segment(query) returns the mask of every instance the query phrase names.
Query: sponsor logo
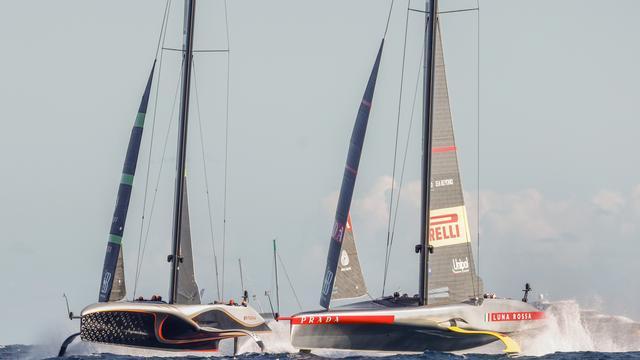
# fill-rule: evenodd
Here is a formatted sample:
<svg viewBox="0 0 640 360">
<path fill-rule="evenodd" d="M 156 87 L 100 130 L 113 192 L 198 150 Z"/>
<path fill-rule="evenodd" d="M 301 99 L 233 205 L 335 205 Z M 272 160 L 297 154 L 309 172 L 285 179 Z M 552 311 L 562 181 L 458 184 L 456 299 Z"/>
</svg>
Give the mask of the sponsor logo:
<svg viewBox="0 0 640 360">
<path fill-rule="evenodd" d="M 454 184 L 454 180 L 451 178 L 447 179 L 443 179 L 432 181 L 431 180 L 430 186 L 432 189 L 435 188 L 446 186 L 450 186 Z"/>
<path fill-rule="evenodd" d="M 469 262 L 468 257 L 465 257 L 464 261 L 460 258 L 453 258 L 452 261 L 452 272 L 456 274 L 461 273 L 465 273 L 469 272 Z"/>
<path fill-rule="evenodd" d="M 430 210 L 429 244 L 435 247 L 461 244 L 469 242 L 468 233 L 468 226 L 465 206 L 460 206 L 441 209 Z"/>
<path fill-rule="evenodd" d="M 242 318 L 245 320 L 255 320 L 258 318 L 254 315 L 246 315 Z"/>
<path fill-rule="evenodd" d="M 305 315 L 291 318 L 291 324 L 298 325 L 314 325 L 337 324 L 390 324 L 394 322 L 394 315 L 346 315 L 342 316 L 338 315 Z"/>
<path fill-rule="evenodd" d="M 449 214 L 431 216 L 430 227 L 430 241 L 432 242 L 442 240 L 452 239 L 456 239 L 460 238 L 460 231 L 459 218 L 457 214 L 453 213 Z"/>
<path fill-rule="evenodd" d="M 123 329 L 123 331 L 124 333 L 132 335 L 146 336 L 150 335 L 148 333 L 144 331 L 136 330 Z"/>
<path fill-rule="evenodd" d="M 528 321 L 544 319 L 544 312 L 503 312 L 487 313 L 485 316 L 485 321 L 488 322 L 516 321 Z"/>
<path fill-rule="evenodd" d="M 344 235 L 344 230 L 345 226 L 337 221 L 334 224 L 332 232 L 332 236 L 331 236 L 333 240 L 339 243 L 341 243 Z"/>
<path fill-rule="evenodd" d="M 108 291 L 108 285 L 112 275 L 111 273 L 107 271 L 107 272 L 104 273 L 102 284 L 101 293 L 106 294 Z"/>
<path fill-rule="evenodd" d="M 340 259 L 340 263 L 342 267 L 346 267 L 349 265 L 350 261 L 348 254 L 346 250 L 342 250 Z M 346 271 L 351 269 L 350 267 L 348 268 L 342 269 L 342 271 Z"/>
<path fill-rule="evenodd" d="M 323 283 L 322 294 L 326 296 L 328 295 L 330 290 L 333 278 L 334 275 L 332 271 L 328 270 L 327 269 L 325 276 L 324 282 Z"/>
</svg>

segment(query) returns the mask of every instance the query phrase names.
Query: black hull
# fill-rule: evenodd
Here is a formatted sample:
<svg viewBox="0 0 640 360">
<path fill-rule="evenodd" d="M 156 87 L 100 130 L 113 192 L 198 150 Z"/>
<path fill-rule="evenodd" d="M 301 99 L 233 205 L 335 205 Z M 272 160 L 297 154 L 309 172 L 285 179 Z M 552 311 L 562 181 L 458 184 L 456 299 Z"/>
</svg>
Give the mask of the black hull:
<svg viewBox="0 0 640 360">
<path fill-rule="evenodd" d="M 350 350 L 373 351 L 421 352 L 428 351 L 455 351 L 468 349 L 488 344 L 497 341 L 496 337 L 484 334 L 461 334 L 444 329 L 390 324 L 336 324 L 328 326 L 311 326 L 301 327 L 297 332 L 295 346 L 302 349 L 327 348 Z"/>
<path fill-rule="evenodd" d="M 140 312 L 120 311 L 111 311 L 109 312 L 99 312 L 86 315 L 81 317 L 81 329 L 80 336 L 83 341 L 163 350 L 192 351 L 217 351 L 220 340 L 234 336 L 223 332 L 209 332 L 195 328 L 180 318 L 171 315 Z"/>
</svg>

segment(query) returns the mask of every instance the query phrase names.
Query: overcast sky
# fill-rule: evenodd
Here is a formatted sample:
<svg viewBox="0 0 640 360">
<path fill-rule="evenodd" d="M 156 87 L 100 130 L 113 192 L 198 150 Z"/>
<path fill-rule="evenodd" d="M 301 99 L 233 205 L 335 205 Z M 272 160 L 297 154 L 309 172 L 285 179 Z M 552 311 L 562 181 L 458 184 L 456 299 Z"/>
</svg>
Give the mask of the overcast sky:
<svg viewBox="0 0 640 360">
<path fill-rule="evenodd" d="M 511 1 L 485 0 L 476 12 L 441 15 L 442 31 L 453 117 L 472 232 L 476 233 L 480 213 L 480 271 L 487 291 L 518 298 L 525 282 L 550 299 L 577 299 L 583 306 L 640 319 L 637 253 L 640 249 L 640 171 L 637 165 L 640 104 L 639 3 L 632 1 Z M 190 199 L 197 279 L 207 301 L 216 295 L 204 169 L 206 163 L 216 251 L 221 259 L 222 249 L 227 58 L 230 62 L 230 82 L 225 297 L 240 295 L 237 259 L 242 258 L 247 287 L 267 306 L 263 291 L 273 286 L 271 240 L 277 236 L 281 255 L 305 310 L 317 308 L 329 236 L 351 128 L 385 25 L 390 1 L 231 1 L 228 5 L 231 54 L 198 53 L 194 58 L 198 99 L 193 98 L 188 162 Z M 164 6 L 163 0 L 94 2 L 68 1 L 0 2 L 0 42 L 4 50 L 0 62 L 0 152 L 4 171 L 0 181 L 1 255 L 0 344 L 57 342 L 79 326 L 65 319 L 63 292 L 67 293 L 74 312 L 97 300 L 100 273 L 126 145 L 146 79 L 154 57 Z M 407 1 L 395 1 L 352 208 L 354 232 L 370 294 L 380 296 L 390 188 Z M 156 120 L 150 107 L 124 242 L 129 297 L 133 294 L 147 167 L 149 172 L 145 228 L 157 183 L 157 197 L 136 295 L 166 294 L 168 286 L 172 190 L 175 162 L 175 116 L 171 117 L 179 67 L 179 54 L 164 52 Z M 415 293 L 418 274 L 413 245 L 418 242 L 419 130 L 412 128 L 388 289 Z M 422 15 L 410 14 L 399 140 L 404 146 L 420 56 Z M 195 42 L 198 49 L 227 48 L 223 1 L 199 0 Z M 165 46 L 180 48 L 182 3 L 173 1 Z M 282 314 L 299 310 L 283 277 Z M 475 1 L 442 0 L 441 11 L 476 7 Z M 171 128 L 164 163 L 162 157 L 166 130 Z M 152 129 L 154 146 L 149 159 Z"/>
</svg>

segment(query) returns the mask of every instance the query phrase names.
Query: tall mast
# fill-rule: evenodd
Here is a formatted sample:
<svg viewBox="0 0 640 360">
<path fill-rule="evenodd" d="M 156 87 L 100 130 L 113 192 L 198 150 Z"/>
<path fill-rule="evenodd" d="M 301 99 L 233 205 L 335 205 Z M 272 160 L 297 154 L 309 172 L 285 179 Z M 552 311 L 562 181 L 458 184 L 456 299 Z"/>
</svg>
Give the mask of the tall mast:
<svg viewBox="0 0 640 360">
<path fill-rule="evenodd" d="M 179 130 L 177 152 L 177 164 L 176 181 L 174 203 L 174 210 L 172 240 L 172 253 L 168 259 L 171 263 L 171 277 L 170 284 L 169 303 L 174 303 L 177 297 L 178 285 L 178 277 L 179 265 L 181 261 L 180 246 L 180 242 L 182 211 L 185 177 L 186 154 L 188 119 L 192 62 L 193 48 L 193 37 L 195 10 L 196 0 L 185 0 L 184 31 L 182 76 L 181 99 L 181 103 L 179 123 Z"/>
<path fill-rule="evenodd" d="M 428 301 L 429 245 L 428 237 L 429 235 L 429 221 L 431 170 L 432 146 L 433 110 L 434 84 L 433 78 L 437 11 L 437 0 L 426 0 L 426 10 L 425 15 L 427 27 L 426 27 L 424 41 L 424 64 L 423 73 L 424 79 L 423 83 L 424 87 L 423 108 L 423 137 L 422 142 L 423 146 L 422 157 L 422 177 L 420 247 L 419 303 L 421 305 L 427 305 Z"/>
</svg>

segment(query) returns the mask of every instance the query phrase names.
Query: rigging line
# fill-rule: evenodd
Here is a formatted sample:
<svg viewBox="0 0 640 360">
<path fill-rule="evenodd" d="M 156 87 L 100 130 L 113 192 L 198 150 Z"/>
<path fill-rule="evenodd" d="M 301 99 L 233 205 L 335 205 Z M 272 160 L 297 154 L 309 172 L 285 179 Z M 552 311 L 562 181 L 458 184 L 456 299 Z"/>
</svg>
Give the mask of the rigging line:
<svg viewBox="0 0 640 360">
<path fill-rule="evenodd" d="M 291 289 L 300 311 L 302 311 L 302 307 L 298 297 L 296 293 L 289 275 L 284 263 L 279 253 L 277 253 L 277 256 L 284 271 L 285 276 L 288 282 Z"/>
<path fill-rule="evenodd" d="M 480 73 L 480 11 L 479 0 L 477 0 L 477 5 L 478 9 L 477 16 L 477 67 L 476 71 L 477 73 L 477 149 L 476 153 L 477 157 L 477 200 L 476 198 L 477 223 L 476 227 L 477 233 L 477 273 L 480 277 L 480 78 L 481 80 Z"/>
<path fill-rule="evenodd" d="M 443 11 L 437 11 L 438 15 L 454 13 L 458 13 L 472 11 L 479 11 L 479 7 L 475 7 L 477 8 L 470 8 L 453 10 Z M 429 12 L 428 11 L 420 10 L 421 9 L 410 8 L 409 11 L 414 12 L 420 13 L 424 14 Z"/>
<path fill-rule="evenodd" d="M 171 1 L 172 0 L 167 0 L 165 4 L 165 7 L 163 17 L 161 24 L 161 29 L 156 48 L 156 52 L 154 58 L 157 59 L 162 44 L 163 46 L 164 44 L 164 40 L 166 32 L 166 21 L 168 17 Z"/>
<path fill-rule="evenodd" d="M 224 166 L 224 176 L 223 211 L 223 223 L 222 246 L 222 287 L 221 296 L 224 297 L 225 269 L 226 236 L 227 220 L 227 207 L 228 181 L 228 166 L 229 132 L 229 120 L 230 86 L 230 61 L 231 53 L 229 52 L 227 56 L 227 69 L 225 109 L 225 143 Z M 225 24 L 227 45 L 226 47 L 230 52 L 230 36 L 228 16 L 228 9 L 227 0 L 224 0 L 224 4 Z"/>
<path fill-rule="evenodd" d="M 399 95 L 397 113 L 397 118 L 395 138 L 393 163 L 391 187 L 387 230 L 387 234 L 385 258 L 384 273 L 381 296 L 384 296 L 388 271 L 389 258 L 390 254 L 390 239 L 391 221 L 394 198 L 395 177 L 397 164 L 398 140 L 401 115 L 402 101 L 404 82 L 404 77 L 406 58 L 406 51 L 408 28 L 409 10 L 408 12 L 410 0 L 407 3 L 407 10 L 405 24 L 405 28 L 401 74 Z"/>
<path fill-rule="evenodd" d="M 149 153 L 146 170 L 142 212 L 140 230 L 138 242 L 138 246 L 135 281 L 134 284 L 133 298 L 135 299 L 137 288 L 137 281 L 140 268 L 140 258 L 145 216 L 147 199 L 152 150 L 153 150 L 158 100 L 159 96 L 159 90 L 163 60 L 163 54 L 159 52 L 159 49 L 164 42 L 166 37 L 166 19 L 167 21 L 171 0 L 167 0 L 166 3 L 159 37 L 155 55 L 154 61 L 159 57 L 159 64 L 157 76 L 156 86 L 154 94 L 154 103 L 150 142 Z"/>
<path fill-rule="evenodd" d="M 204 173 L 205 187 L 209 220 L 209 225 L 211 242 L 214 260 L 214 271 L 216 279 L 217 298 L 220 299 L 220 289 L 217 256 L 215 246 L 213 224 L 213 216 L 211 208 L 211 201 L 210 196 L 208 174 L 206 162 L 203 132 L 199 99 L 197 83 L 195 60 L 195 58 L 192 60 L 193 72 L 194 89 L 196 108 L 196 112 L 198 120 L 199 131 L 202 155 Z"/>
<path fill-rule="evenodd" d="M 389 260 L 395 236 L 395 230 L 397 222 L 398 212 L 399 207 L 398 205 L 400 200 L 405 171 L 411 132 L 415 112 L 416 102 L 417 104 L 418 87 L 421 79 L 420 75 L 422 71 L 422 63 L 424 59 L 424 52 L 421 50 L 421 56 L 418 63 L 419 67 L 414 90 L 414 95 L 412 103 L 409 125 L 408 127 L 402 164 L 398 188 L 396 204 L 390 238 L 389 249 Z"/>
<path fill-rule="evenodd" d="M 410 140 L 411 131 L 414 118 L 418 92 L 418 87 L 421 79 L 420 75 L 422 71 L 422 63 L 424 60 L 424 53 L 425 52 L 421 51 L 421 57 L 419 63 L 419 67 L 415 86 L 409 125 L 407 132 L 403 160 L 401 170 L 397 196 L 398 202 L 400 198 L 401 194 L 405 171 L 409 144 Z M 395 235 L 395 230 L 397 222 L 398 211 L 399 207 L 396 206 L 394 214 L 393 226 L 391 232 L 390 249 L 392 248 L 393 242 Z"/>
<path fill-rule="evenodd" d="M 151 208 L 149 214 L 149 222 L 148 222 L 144 238 L 140 260 L 140 271 L 137 273 L 135 281 L 137 283 L 141 274 L 141 270 L 142 264 L 146 250 L 150 230 L 151 226 L 152 217 L 154 212 L 161 175 L 166 155 L 167 146 L 171 129 L 171 125 L 173 124 L 175 112 L 182 76 L 180 75 L 177 82 L 174 97 L 174 101 L 173 103 L 169 122 L 165 136 L 162 155 L 156 179 L 156 183 L 153 196 L 151 203 Z"/>
<path fill-rule="evenodd" d="M 227 49 L 203 49 L 201 50 L 194 50 L 191 52 L 196 53 L 227 53 L 230 51 Z M 166 47 L 162 47 L 162 50 L 172 51 L 179 52 L 183 52 L 186 50 L 182 49 Z"/>
<path fill-rule="evenodd" d="M 391 3 L 387 19 L 384 33 L 383 38 L 383 39 L 386 38 L 387 32 L 389 27 L 390 21 L 391 16 L 393 7 L 395 0 L 392 0 Z"/>
</svg>

